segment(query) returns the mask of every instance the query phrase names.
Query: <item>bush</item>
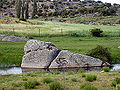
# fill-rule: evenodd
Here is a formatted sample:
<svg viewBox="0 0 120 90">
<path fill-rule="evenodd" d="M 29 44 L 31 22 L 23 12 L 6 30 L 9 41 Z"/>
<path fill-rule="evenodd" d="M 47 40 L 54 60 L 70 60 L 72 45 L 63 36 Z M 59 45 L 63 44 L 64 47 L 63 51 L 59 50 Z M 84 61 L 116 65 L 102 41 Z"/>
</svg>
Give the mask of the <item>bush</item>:
<svg viewBox="0 0 120 90">
<path fill-rule="evenodd" d="M 115 78 L 112 82 L 112 86 L 117 86 L 115 85 L 120 84 L 120 78 Z"/>
<path fill-rule="evenodd" d="M 99 37 L 103 35 L 100 34 L 103 32 L 101 29 L 95 28 L 96 29 L 91 29 L 90 31 L 91 35 L 95 37 Z"/>
<path fill-rule="evenodd" d="M 43 83 L 47 83 L 47 84 L 52 82 L 54 81 L 50 78 L 44 78 L 43 81 Z"/>
<path fill-rule="evenodd" d="M 82 74 L 82 77 L 86 77 L 86 74 Z"/>
<path fill-rule="evenodd" d="M 77 82 L 77 79 L 75 78 L 70 79 L 74 82 Z"/>
<path fill-rule="evenodd" d="M 88 57 L 89 56 L 93 56 L 92 57 L 101 59 L 103 62 L 103 63 L 107 62 L 111 63 L 109 62 L 112 62 L 111 54 L 108 49 L 109 48 L 106 48 L 102 46 L 98 45 L 97 47 L 87 52 Z"/>
<path fill-rule="evenodd" d="M 49 85 L 50 89 L 51 90 L 62 90 L 62 87 L 60 83 L 58 82 L 53 82 Z"/>
<path fill-rule="evenodd" d="M 88 86 L 85 86 L 84 90 L 99 90 L 94 86 L 90 85 L 86 85 Z"/>
<path fill-rule="evenodd" d="M 37 76 L 32 72 L 28 72 L 30 73 L 26 73 L 26 76 L 32 76 L 30 77 Z"/>
<path fill-rule="evenodd" d="M 116 88 L 116 90 L 120 90 L 120 85 L 117 85 Z"/>
<path fill-rule="evenodd" d="M 96 87 L 91 85 L 87 83 L 85 83 L 81 85 L 80 88 L 80 89 L 87 90 L 98 90 Z"/>
<path fill-rule="evenodd" d="M 110 68 L 108 67 L 104 67 L 101 69 L 105 72 L 109 72 L 110 70 Z"/>
<path fill-rule="evenodd" d="M 29 79 L 27 77 L 23 77 L 22 79 L 23 81 L 27 81 Z"/>
<path fill-rule="evenodd" d="M 85 79 L 86 81 L 90 81 L 91 82 L 96 80 L 97 78 L 97 76 L 95 75 L 87 75 Z"/>
<path fill-rule="evenodd" d="M 120 73 L 120 69 L 118 72 Z"/>
<path fill-rule="evenodd" d="M 40 84 L 38 83 L 40 82 L 34 81 L 27 81 L 29 82 L 25 82 L 24 85 L 25 89 L 31 89 Z"/>
</svg>

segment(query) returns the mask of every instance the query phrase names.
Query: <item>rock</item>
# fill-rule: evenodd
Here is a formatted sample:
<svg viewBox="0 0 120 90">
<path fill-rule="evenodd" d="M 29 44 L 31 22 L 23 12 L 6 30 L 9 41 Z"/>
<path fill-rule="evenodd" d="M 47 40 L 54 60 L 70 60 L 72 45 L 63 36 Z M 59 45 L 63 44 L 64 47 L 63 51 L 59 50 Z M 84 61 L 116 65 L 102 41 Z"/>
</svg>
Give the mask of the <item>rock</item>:
<svg viewBox="0 0 120 90">
<path fill-rule="evenodd" d="M 26 41 L 28 40 L 22 37 L 11 36 L 5 35 L 0 34 L 0 41 L 9 41 L 13 42 L 22 41 Z"/>
<path fill-rule="evenodd" d="M 4 35 L 0 34 L 0 40 L 1 42 L 3 38 L 7 36 L 8 35 Z"/>
<path fill-rule="evenodd" d="M 49 68 L 73 68 L 77 67 L 75 68 L 83 67 L 87 67 L 88 64 L 90 67 L 99 66 L 103 65 L 103 62 L 99 59 L 84 55 L 75 53 L 72 53 L 66 50 L 62 50 L 58 55 L 56 58 L 51 64 Z"/>
<path fill-rule="evenodd" d="M 120 46 L 117 47 L 120 49 Z"/>
<path fill-rule="evenodd" d="M 53 60 L 55 59 L 60 51 L 60 49 L 58 48 L 50 42 L 46 42 L 37 40 L 31 40 L 27 41 L 27 43 L 24 48 L 25 56 L 24 54 L 21 66 L 23 68 L 48 68 Z"/>
<path fill-rule="evenodd" d="M 7 36 L 3 38 L 2 41 L 9 41 L 14 42 L 23 41 L 27 41 L 27 39 L 21 37 L 11 36 Z"/>
</svg>

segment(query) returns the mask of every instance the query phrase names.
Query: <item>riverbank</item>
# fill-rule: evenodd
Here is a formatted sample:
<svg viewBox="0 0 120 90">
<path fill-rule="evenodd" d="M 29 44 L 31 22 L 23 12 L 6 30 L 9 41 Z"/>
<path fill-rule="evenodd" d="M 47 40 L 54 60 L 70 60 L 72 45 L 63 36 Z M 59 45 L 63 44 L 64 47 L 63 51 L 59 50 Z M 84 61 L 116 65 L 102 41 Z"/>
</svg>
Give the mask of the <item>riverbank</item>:
<svg viewBox="0 0 120 90">
<path fill-rule="evenodd" d="M 52 73 L 38 72 L 32 73 L 34 72 L 24 74 L 12 75 L 0 75 L 0 87 L 1 89 L 5 88 L 3 89 L 7 90 L 5 89 L 10 90 L 8 89 L 17 90 L 21 89 L 24 90 L 25 88 L 25 83 L 30 81 L 33 82 L 35 81 L 40 84 L 38 85 L 36 85 L 33 90 L 35 89 L 36 90 L 49 90 L 50 87 L 48 86 L 53 82 L 58 82 L 60 83 L 62 88 L 64 88 L 64 90 L 80 90 L 81 85 L 85 84 L 86 83 L 87 83 L 99 89 L 100 90 L 115 90 L 115 88 L 116 87 L 112 86 L 112 81 L 116 78 L 120 78 L 119 75 L 120 77 L 120 72 L 116 71 L 117 72 L 89 72 L 85 73 L 80 70 L 80 71 L 76 73 L 74 72 L 61 73 L 59 72 Z M 88 77 L 87 76 L 90 75 L 94 75 L 96 76 L 96 80 L 91 82 L 92 81 L 87 81 L 85 77 L 84 76 Z M 48 81 L 50 83 L 45 83 Z M 47 79 L 47 80 L 44 79 L 48 78 Z"/>
</svg>

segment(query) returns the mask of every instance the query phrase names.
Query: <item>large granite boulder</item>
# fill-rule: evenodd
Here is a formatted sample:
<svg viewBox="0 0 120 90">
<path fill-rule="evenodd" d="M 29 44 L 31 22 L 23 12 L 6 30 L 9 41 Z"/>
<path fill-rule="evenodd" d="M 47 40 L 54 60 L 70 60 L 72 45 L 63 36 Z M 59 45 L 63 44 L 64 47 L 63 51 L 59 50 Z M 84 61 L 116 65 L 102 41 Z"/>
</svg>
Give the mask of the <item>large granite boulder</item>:
<svg viewBox="0 0 120 90">
<path fill-rule="evenodd" d="M 0 41 L 6 41 L 17 42 L 26 41 L 28 40 L 22 37 L 11 36 L 5 35 L 0 34 Z"/>
<path fill-rule="evenodd" d="M 73 68 L 77 67 L 75 68 L 84 67 L 89 67 L 87 66 L 91 67 L 94 67 L 104 65 L 106 65 L 99 59 L 88 56 L 80 54 L 70 52 L 66 50 L 62 50 L 58 55 L 56 58 L 51 64 L 49 68 Z M 109 65 L 108 62 L 107 65 Z"/>
<path fill-rule="evenodd" d="M 31 40 L 27 41 L 27 43 L 24 48 L 25 56 L 24 54 L 21 66 L 23 68 L 48 68 L 53 60 L 56 58 L 60 51 L 60 49 L 58 48 L 50 42 L 46 42 L 37 40 Z"/>
</svg>

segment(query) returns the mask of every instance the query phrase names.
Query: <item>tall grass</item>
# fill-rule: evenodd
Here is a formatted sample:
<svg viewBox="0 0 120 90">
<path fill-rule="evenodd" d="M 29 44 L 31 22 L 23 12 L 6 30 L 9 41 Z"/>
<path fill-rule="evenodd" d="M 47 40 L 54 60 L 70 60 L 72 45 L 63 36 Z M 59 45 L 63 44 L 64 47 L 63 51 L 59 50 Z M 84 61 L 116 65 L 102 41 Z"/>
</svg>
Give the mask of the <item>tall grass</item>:
<svg viewBox="0 0 120 90">
<path fill-rule="evenodd" d="M 101 28 L 99 29 L 103 30 L 104 34 L 103 32 L 104 36 L 106 36 L 119 37 L 120 35 L 120 28 L 119 26 L 115 26 L 99 25 L 92 25 L 78 24 L 62 23 L 49 22 L 48 20 L 48 22 L 36 20 L 36 22 L 43 23 L 41 24 L 34 25 L 24 24 L 0 24 L 0 33 L 3 34 L 13 35 L 14 34 L 13 32 L 13 28 L 16 34 L 17 35 L 22 36 L 26 35 L 39 36 L 39 28 L 40 30 L 40 36 L 60 36 L 67 35 L 72 36 L 70 35 L 75 36 L 83 36 L 81 37 L 89 36 L 89 30 L 95 28 Z M 77 35 L 74 35 L 75 34 Z"/>
</svg>

